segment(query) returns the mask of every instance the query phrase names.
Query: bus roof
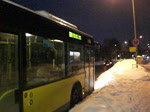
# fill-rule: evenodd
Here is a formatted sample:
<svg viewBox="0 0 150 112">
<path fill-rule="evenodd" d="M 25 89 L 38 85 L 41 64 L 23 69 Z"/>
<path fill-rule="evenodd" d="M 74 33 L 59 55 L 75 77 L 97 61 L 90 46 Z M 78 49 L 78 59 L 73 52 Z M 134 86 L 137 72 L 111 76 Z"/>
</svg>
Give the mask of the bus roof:
<svg viewBox="0 0 150 112">
<path fill-rule="evenodd" d="M 1 0 L 15 6 L 28 11 L 40 16 L 44 17 L 45 18 L 55 22 L 61 25 L 72 29 L 80 33 L 82 33 L 82 34 L 92 38 L 94 37 L 86 33 L 79 30 L 78 29 L 76 25 L 73 25 L 73 24 L 66 21 L 58 17 L 54 16 L 54 15 L 42 10 L 43 11 L 34 11 L 21 5 L 20 5 L 9 0 Z"/>
</svg>

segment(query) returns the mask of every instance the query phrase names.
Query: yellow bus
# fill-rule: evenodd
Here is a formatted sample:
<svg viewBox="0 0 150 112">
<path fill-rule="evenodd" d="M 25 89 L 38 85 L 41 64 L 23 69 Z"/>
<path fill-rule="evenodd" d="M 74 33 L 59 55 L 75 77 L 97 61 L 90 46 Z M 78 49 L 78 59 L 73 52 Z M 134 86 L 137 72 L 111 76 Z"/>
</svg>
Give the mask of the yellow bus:
<svg viewBox="0 0 150 112">
<path fill-rule="evenodd" d="M 94 40 L 92 36 L 79 30 L 76 26 L 55 16 L 44 11 L 34 11 L 12 2 L 7 0 L 1 0 L 0 3 L 0 112 L 61 112 L 65 111 L 80 101 L 86 96 L 90 94 L 94 89 L 94 72 L 95 74 L 94 65 Z"/>
</svg>

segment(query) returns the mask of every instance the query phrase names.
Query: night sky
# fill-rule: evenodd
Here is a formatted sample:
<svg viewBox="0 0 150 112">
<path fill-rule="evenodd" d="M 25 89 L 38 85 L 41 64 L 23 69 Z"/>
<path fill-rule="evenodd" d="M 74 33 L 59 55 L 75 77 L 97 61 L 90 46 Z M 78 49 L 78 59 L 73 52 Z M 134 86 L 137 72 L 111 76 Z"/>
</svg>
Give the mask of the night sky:
<svg viewBox="0 0 150 112">
<path fill-rule="evenodd" d="M 83 31 L 91 35 L 95 38 L 95 41 L 102 43 L 105 38 L 118 38 L 122 43 L 126 40 L 130 39 L 132 40 L 134 39 L 133 26 L 132 5 L 132 0 L 10 0 L 12 1 L 29 8 L 29 9 L 36 10 L 44 10 L 67 21 L 77 26 L 79 30 Z M 138 38 L 141 34 L 143 37 L 143 39 L 145 43 L 150 43 L 150 0 L 135 0 L 136 15 L 137 31 L 137 36 Z"/>
</svg>

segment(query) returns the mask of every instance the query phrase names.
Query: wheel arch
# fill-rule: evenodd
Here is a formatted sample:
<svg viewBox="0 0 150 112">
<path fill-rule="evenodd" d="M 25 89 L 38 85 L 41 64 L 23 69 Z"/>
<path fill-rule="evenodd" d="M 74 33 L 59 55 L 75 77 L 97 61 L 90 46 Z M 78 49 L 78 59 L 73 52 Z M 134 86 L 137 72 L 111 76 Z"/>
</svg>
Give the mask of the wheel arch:
<svg viewBox="0 0 150 112">
<path fill-rule="evenodd" d="M 80 95 L 79 96 L 79 101 L 78 102 L 82 100 L 83 99 L 82 88 L 82 84 L 78 81 L 76 81 L 73 85 L 71 90 L 70 99 L 70 107 L 72 107 L 76 104 L 78 103 L 72 104 L 72 96 L 75 88 L 76 89 L 77 89 Z"/>
</svg>

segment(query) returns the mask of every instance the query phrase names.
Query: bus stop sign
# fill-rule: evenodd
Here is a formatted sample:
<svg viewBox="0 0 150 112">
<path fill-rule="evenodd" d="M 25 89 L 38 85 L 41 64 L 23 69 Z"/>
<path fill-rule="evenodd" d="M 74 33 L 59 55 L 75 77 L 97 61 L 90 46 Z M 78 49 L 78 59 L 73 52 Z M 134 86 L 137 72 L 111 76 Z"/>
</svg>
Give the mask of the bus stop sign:
<svg viewBox="0 0 150 112">
<path fill-rule="evenodd" d="M 135 46 L 139 45 L 139 39 L 134 39 L 132 42 L 133 45 Z"/>
</svg>

